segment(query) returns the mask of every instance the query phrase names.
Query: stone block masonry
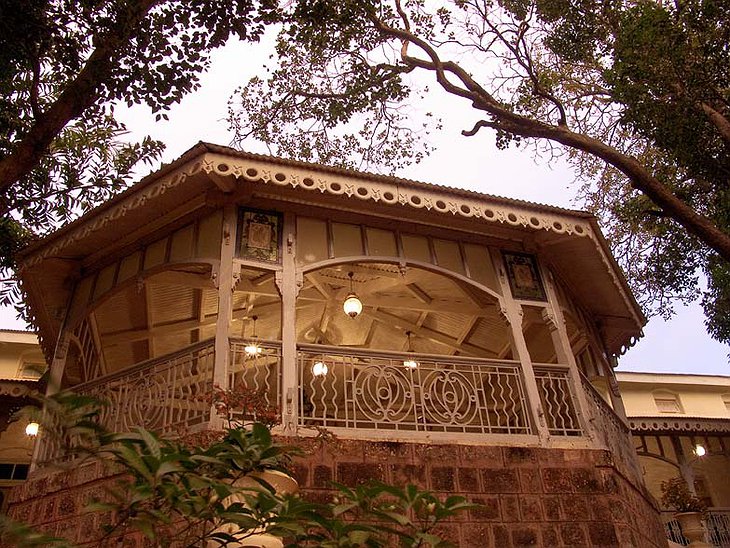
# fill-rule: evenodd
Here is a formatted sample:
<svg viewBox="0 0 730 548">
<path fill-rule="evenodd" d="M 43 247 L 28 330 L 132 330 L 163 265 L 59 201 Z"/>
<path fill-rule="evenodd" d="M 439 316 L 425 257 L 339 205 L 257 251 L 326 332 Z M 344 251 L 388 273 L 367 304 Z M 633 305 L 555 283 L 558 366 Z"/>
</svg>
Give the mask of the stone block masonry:
<svg viewBox="0 0 730 548">
<path fill-rule="evenodd" d="M 617 470 L 608 452 L 599 450 L 449 445 L 338 440 L 322 443 L 313 439 L 298 439 L 306 454 L 295 460 L 292 471 L 305 497 L 322 501 L 329 500 L 334 494 L 330 481 L 352 486 L 371 478 L 398 485 L 413 483 L 442 495 L 459 494 L 482 506 L 459 515 L 439 530 L 460 547 L 503 548 L 522 546 L 564 547 L 666 547 L 667 543 L 655 504 L 642 485 L 634 485 Z M 11 491 L 8 498 L 8 513 L 12 518 L 30 523 L 47 532 L 62 535 L 82 546 L 148 546 L 139 533 L 98 542 L 102 525 L 110 520 L 110 516 L 85 512 L 84 507 L 92 498 L 104 499 L 107 487 L 119 478 L 99 464 L 88 464 L 67 470 L 38 475 Z"/>
<path fill-rule="evenodd" d="M 498 548 L 525 546 L 559 547 L 667 547 L 667 542 L 655 502 L 642 485 L 635 485 L 617 469 L 608 451 L 587 449 L 562 449 L 453 445 L 431 445 L 408 443 L 338 440 L 320 444 L 313 441 L 305 443 L 306 455 L 296 460 L 294 471 L 303 495 L 316 500 L 326 500 L 333 495 L 328 483 L 331 479 L 351 487 L 372 478 L 398 485 L 413 483 L 444 496 L 458 494 L 481 506 L 456 517 L 452 522 L 444 524 L 443 532 L 461 547 Z"/>
</svg>

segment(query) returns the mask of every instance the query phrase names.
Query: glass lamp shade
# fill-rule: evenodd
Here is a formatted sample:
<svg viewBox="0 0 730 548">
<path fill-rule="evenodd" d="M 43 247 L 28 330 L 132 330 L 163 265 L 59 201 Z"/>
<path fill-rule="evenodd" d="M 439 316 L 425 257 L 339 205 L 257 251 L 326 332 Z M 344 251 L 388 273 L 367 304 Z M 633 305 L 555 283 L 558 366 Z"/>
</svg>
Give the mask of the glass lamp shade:
<svg viewBox="0 0 730 548">
<path fill-rule="evenodd" d="M 26 426 L 25 431 L 26 435 L 33 437 L 37 436 L 39 429 L 39 424 L 36 422 L 31 422 Z"/>
<path fill-rule="evenodd" d="M 316 361 L 312 367 L 312 371 L 313 375 L 317 377 L 324 376 L 328 373 L 328 368 L 325 363 L 321 361 Z"/>
<path fill-rule="evenodd" d="M 254 356 L 260 354 L 262 351 L 261 347 L 258 345 L 256 341 L 249 341 L 244 348 L 246 354 L 250 356 Z"/>
<path fill-rule="evenodd" d="M 694 449 L 695 454 L 697 457 L 701 457 L 705 455 L 706 454 L 706 450 L 704 446 L 699 444 L 697 444 Z"/>
<path fill-rule="evenodd" d="M 346 314 L 352 318 L 354 318 L 359 315 L 362 311 L 363 306 L 362 303 L 355 293 L 350 293 L 346 298 L 343 304 L 343 309 Z"/>
<path fill-rule="evenodd" d="M 409 369 L 416 369 L 419 365 L 419 363 L 415 360 L 411 358 L 408 358 L 403 361 L 403 366 Z"/>
</svg>

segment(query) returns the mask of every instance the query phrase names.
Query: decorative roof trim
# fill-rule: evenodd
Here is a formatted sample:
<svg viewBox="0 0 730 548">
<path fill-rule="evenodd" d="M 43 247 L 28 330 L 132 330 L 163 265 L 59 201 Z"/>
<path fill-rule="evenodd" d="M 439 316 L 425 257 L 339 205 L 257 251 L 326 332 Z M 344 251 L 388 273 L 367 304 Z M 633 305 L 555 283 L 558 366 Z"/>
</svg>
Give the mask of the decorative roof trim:
<svg viewBox="0 0 730 548">
<path fill-rule="evenodd" d="M 21 397 L 38 396 L 40 383 L 38 380 L 8 379 L 0 379 L 0 396 L 20 398 Z"/>
<path fill-rule="evenodd" d="M 404 179 L 248 153 L 225 147 L 200 142 L 170 164 L 151 174 L 110 200 L 40 241 L 33 243 L 19 254 L 20 271 L 37 264 L 47 257 L 56 255 L 69 245 L 110 224 L 132 210 L 180 185 L 189 177 L 201 172 L 227 177 L 232 175 L 250 182 L 259 182 L 357 198 L 387 204 L 398 204 L 416 209 L 424 209 L 539 231 L 543 230 L 566 234 L 595 238 L 593 227 L 594 216 L 590 213 L 490 195 Z M 258 173 L 253 177 L 247 172 L 253 163 Z M 309 177 L 298 175 L 304 172 L 308 173 Z"/>
<path fill-rule="evenodd" d="M 491 222 L 527 229 L 551 231 L 561 234 L 594 237 L 591 225 L 585 217 L 579 217 L 566 210 L 546 212 L 522 203 L 504 203 L 492 201 L 488 196 L 476 194 L 465 195 L 449 192 L 445 189 L 423 183 L 416 183 L 385 177 L 376 179 L 359 177 L 356 173 L 330 174 L 336 176 L 324 177 L 321 170 L 311 166 L 272 166 L 270 162 L 253 158 L 241 158 L 218 154 L 207 154 L 193 165 L 193 170 L 223 177 L 230 176 L 253 183 L 295 188 L 316 193 L 341 196 L 390 205 L 397 205 Z"/>
<path fill-rule="evenodd" d="M 716 433 L 721 434 L 730 433 L 730 419 L 720 418 L 692 417 L 630 417 L 629 422 L 632 432 L 639 433 L 661 432 L 684 433 Z"/>
</svg>

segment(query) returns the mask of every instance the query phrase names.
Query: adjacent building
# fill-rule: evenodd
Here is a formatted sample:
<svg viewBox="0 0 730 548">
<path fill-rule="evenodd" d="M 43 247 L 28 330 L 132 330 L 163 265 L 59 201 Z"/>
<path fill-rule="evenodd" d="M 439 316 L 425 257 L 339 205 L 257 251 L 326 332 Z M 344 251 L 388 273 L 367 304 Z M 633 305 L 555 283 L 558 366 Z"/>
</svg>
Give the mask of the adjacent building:
<svg viewBox="0 0 730 548">
<path fill-rule="evenodd" d="M 40 379 L 46 367 L 44 357 L 38 344 L 38 339 L 33 333 L 11 330 L 0 330 L 0 512 L 4 507 L 4 498 L 9 489 L 26 479 L 30 466 L 34 439 L 25 433 L 26 423 L 12 420 L 15 412 L 26 405 L 31 405 L 38 401 L 34 398 L 42 390 Z"/>
<path fill-rule="evenodd" d="M 624 372 L 617 372 L 617 377 L 647 487 L 657 500 L 661 500 L 661 482 L 681 475 L 693 491 L 707 504 L 709 511 L 706 522 L 711 542 L 718 546 L 730 546 L 730 376 Z M 676 541 L 684 542 L 669 509 L 662 509 L 670 538 Z"/>
</svg>

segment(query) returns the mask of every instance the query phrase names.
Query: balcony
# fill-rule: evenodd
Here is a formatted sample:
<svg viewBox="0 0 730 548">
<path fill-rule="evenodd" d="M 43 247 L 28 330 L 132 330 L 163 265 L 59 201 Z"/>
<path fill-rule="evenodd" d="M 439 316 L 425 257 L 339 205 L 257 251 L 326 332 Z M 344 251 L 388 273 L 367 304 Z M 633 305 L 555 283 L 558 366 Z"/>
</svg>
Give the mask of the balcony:
<svg viewBox="0 0 730 548">
<path fill-rule="evenodd" d="M 405 441 L 520 444 L 539 445 L 538 426 L 533 414 L 525 374 L 519 361 L 381 351 L 323 345 L 298 344 L 296 354 L 296 388 L 283 390 L 282 344 L 277 341 L 259 341 L 254 352 L 243 339 L 230 339 L 228 350 L 228 386 L 232 388 L 242 384 L 264 395 L 267 404 L 292 410 L 291 401 L 296 398 L 297 408 L 293 421 L 297 433 L 304 435 L 324 427 L 340 437 Z M 110 430 L 125 431 L 138 426 L 168 434 L 206 427 L 214 416 L 206 399 L 214 384 L 215 340 L 209 339 L 176 352 L 76 386 L 74 390 L 110 402 L 103 410 L 101 420 Z M 567 366 L 535 364 L 533 368 L 537 395 L 550 439 L 587 439 L 585 427 L 581 423 L 577 393 Z M 588 417 L 606 417 L 617 428 L 624 427 L 622 422 L 586 380 L 580 389 L 586 391 L 591 407 Z M 39 455 L 40 462 L 58 457 L 59 447 L 46 440 Z"/>
<path fill-rule="evenodd" d="M 709 545 L 721 548 L 730 548 L 730 509 L 726 508 L 709 508 L 706 514 L 704 522 L 706 531 L 705 540 Z M 662 512 L 662 516 L 668 540 L 682 546 L 687 546 L 691 543 L 683 534 L 679 521 L 674 518 L 673 512 Z"/>
</svg>

